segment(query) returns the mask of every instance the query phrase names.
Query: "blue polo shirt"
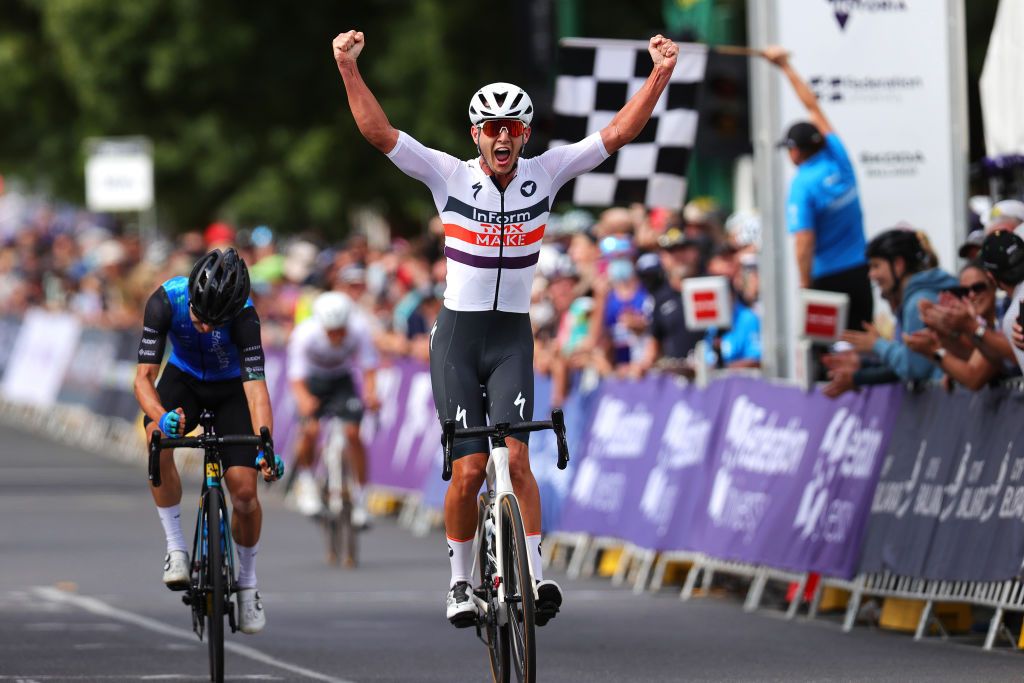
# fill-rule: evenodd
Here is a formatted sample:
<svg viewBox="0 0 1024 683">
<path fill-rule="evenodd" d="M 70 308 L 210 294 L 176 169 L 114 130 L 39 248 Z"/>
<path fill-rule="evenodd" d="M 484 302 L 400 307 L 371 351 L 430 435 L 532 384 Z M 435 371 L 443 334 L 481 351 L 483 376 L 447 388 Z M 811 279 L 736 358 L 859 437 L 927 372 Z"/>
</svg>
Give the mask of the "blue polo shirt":
<svg viewBox="0 0 1024 683">
<path fill-rule="evenodd" d="M 806 230 L 813 230 L 815 234 L 812 277 L 816 279 L 865 264 L 866 243 L 862 212 L 854 170 L 844 147 L 835 133 L 826 134 L 824 148 L 799 165 L 791 185 L 786 214 L 788 230 L 791 234 Z"/>
</svg>

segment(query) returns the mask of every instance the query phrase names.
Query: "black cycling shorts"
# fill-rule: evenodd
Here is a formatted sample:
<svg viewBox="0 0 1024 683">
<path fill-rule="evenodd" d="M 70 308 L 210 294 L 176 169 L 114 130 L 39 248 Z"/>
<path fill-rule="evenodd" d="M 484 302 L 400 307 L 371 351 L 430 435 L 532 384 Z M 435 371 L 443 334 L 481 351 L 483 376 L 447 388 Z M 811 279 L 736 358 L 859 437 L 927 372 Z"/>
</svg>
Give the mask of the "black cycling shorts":
<svg viewBox="0 0 1024 683">
<path fill-rule="evenodd" d="M 311 377 L 305 380 L 306 387 L 319 401 L 319 406 L 315 414 L 316 419 L 328 416 L 339 416 L 343 421 L 359 423 L 363 417 L 364 406 L 350 374 L 330 379 Z"/>
<path fill-rule="evenodd" d="M 201 410 L 207 409 L 214 413 L 214 427 L 218 435 L 253 435 L 253 426 L 241 378 L 219 381 L 203 381 L 171 364 L 167 364 L 156 386 L 162 404 L 168 411 L 181 407 L 185 415 L 185 434 L 189 433 L 198 426 Z M 234 465 L 256 468 L 257 446 L 221 446 L 221 456 L 225 471 Z M 144 425 L 148 425 L 151 421 L 147 415 L 144 419 Z"/>
<path fill-rule="evenodd" d="M 431 334 L 430 347 L 430 367 L 433 396 L 439 419 L 443 422 L 448 419 L 456 420 L 457 427 L 472 427 L 505 422 L 512 423 L 532 420 L 534 403 L 533 351 L 534 343 L 529 314 L 497 311 L 452 311 L 442 306 Z M 453 459 L 475 453 L 489 453 L 487 438 L 457 438 L 453 450 Z M 528 445 L 529 433 L 520 433 L 515 437 Z"/>
</svg>

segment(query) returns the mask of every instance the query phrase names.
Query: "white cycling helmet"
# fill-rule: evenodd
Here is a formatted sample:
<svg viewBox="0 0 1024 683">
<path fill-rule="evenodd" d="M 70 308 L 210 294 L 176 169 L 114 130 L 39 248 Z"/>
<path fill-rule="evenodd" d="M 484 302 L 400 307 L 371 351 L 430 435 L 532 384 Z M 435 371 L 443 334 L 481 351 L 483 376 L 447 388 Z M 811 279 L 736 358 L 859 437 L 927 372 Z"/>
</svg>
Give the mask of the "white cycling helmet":
<svg viewBox="0 0 1024 683">
<path fill-rule="evenodd" d="M 473 125 L 478 125 L 488 119 L 515 119 L 521 121 L 528 126 L 532 123 L 533 111 L 532 101 L 525 91 L 512 83 L 497 82 L 483 86 L 472 96 L 469 108 L 469 117 Z"/>
<path fill-rule="evenodd" d="M 314 302 L 312 308 L 312 314 L 325 330 L 330 331 L 346 327 L 354 304 L 350 298 L 343 293 L 330 291 L 319 295 Z"/>
</svg>

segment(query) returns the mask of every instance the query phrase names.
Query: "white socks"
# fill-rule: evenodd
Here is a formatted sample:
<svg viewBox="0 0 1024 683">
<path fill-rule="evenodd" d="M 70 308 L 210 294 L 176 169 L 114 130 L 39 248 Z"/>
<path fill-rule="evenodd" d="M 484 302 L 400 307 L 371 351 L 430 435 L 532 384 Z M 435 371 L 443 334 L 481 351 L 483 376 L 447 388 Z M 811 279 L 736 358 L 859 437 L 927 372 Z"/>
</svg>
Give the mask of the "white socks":
<svg viewBox="0 0 1024 683">
<path fill-rule="evenodd" d="M 157 507 L 158 511 L 165 533 L 167 549 L 168 554 L 174 550 L 188 551 L 188 547 L 185 542 L 182 532 L 180 518 L 180 504 L 167 507 Z"/>
<path fill-rule="evenodd" d="M 471 578 L 473 559 L 473 538 L 463 541 L 459 541 L 455 540 L 450 537 L 446 537 L 448 546 L 451 568 L 451 576 L 450 587 L 461 581 L 472 583 Z"/>
<path fill-rule="evenodd" d="M 536 581 L 543 581 L 543 572 L 541 552 L 541 540 L 542 538 L 540 533 L 526 535 L 526 541 L 531 558 L 533 573 Z"/>
<path fill-rule="evenodd" d="M 258 542 L 252 547 L 247 547 L 237 544 L 235 545 L 238 557 L 238 573 L 237 584 L 239 588 L 254 588 L 257 584 L 255 569 L 255 560 L 259 546 Z"/>
</svg>

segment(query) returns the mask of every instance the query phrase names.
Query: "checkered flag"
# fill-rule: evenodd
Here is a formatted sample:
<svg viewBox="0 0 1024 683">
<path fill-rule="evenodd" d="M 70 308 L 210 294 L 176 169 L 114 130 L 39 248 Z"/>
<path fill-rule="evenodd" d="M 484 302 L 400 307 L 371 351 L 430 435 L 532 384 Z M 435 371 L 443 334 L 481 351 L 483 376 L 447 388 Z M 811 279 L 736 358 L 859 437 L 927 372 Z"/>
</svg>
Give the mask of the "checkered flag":
<svg viewBox="0 0 1024 683">
<path fill-rule="evenodd" d="M 704 77 L 707 54 L 705 45 L 680 44 L 677 62 L 669 84 L 654 109 L 651 119 L 636 139 L 592 171 L 567 183 L 560 195 L 578 206 L 604 207 L 640 202 L 648 207 L 681 208 L 686 197 L 686 171 L 696 135 L 698 119 L 697 105 L 698 93 Z M 554 106 L 556 117 L 552 147 L 575 142 L 604 127 L 646 80 L 653 68 L 646 42 L 596 39 L 563 39 L 560 43 L 561 72 L 556 83 Z"/>
</svg>

